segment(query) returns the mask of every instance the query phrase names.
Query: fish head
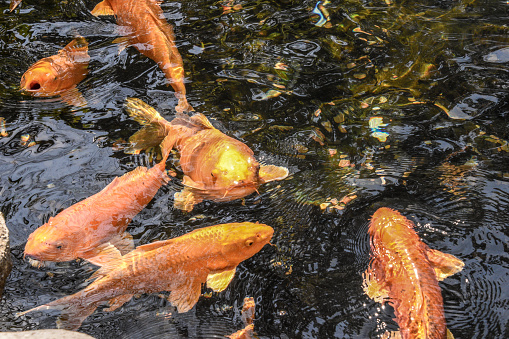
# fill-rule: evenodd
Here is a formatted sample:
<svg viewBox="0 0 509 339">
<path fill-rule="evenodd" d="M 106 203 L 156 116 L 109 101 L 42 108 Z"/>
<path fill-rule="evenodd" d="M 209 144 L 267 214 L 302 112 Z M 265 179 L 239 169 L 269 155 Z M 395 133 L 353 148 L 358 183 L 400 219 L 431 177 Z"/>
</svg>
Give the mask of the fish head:
<svg viewBox="0 0 509 339">
<path fill-rule="evenodd" d="M 409 230 L 413 229 L 413 223 L 397 211 L 386 207 L 381 207 L 372 216 L 368 233 L 373 237 L 387 244 L 404 239 Z"/>
<path fill-rule="evenodd" d="M 259 180 L 258 174 L 260 166 L 259 164 L 248 147 L 247 150 L 235 145 L 227 145 L 218 157 L 214 167 L 211 172 L 215 186 L 222 188 L 230 188 L 242 186 L 257 187 Z"/>
<path fill-rule="evenodd" d="M 264 246 L 270 242 L 274 232 L 273 228 L 265 224 L 246 222 L 241 223 L 229 224 L 223 225 L 226 227 L 225 238 L 222 243 L 223 244 L 222 253 L 227 260 L 236 265 L 242 261 L 248 259 L 261 250 Z"/>
<path fill-rule="evenodd" d="M 21 79 L 20 86 L 21 91 L 35 96 L 50 93 L 57 91 L 58 84 L 57 80 L 58 78 L 53 68 L 49 62 L 38 62 L 28 69 L 23 75 Z"/>
<path fill-rule="evenodd" d="M 24 256 L 37 261 L 55 261 L 59 262 L 72 260 L 77 258 L 73 244 L 75 243 L 74 237 L 63 229 L 52 225 L 53 221 L 51 217 L 48 222 L 40 227 L 30 234 L 25 247 Z"/>
</svg>

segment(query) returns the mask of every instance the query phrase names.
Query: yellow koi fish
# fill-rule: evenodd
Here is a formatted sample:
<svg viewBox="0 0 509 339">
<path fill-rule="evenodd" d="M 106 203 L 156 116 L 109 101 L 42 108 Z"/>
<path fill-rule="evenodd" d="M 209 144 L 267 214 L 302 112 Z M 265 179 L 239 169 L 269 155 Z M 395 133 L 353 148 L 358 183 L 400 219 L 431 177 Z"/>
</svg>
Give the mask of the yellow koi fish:
<svg viewBox="0 0 509 339">
<path fill-rule="evenodd" d="M 234 277 L 237 266 L 243 261 L 251 257 L 261 250 L 264 245 L 268 244 L 273 234 L 272 227 L 262 224 L 246 222 L 217 225 L 198 229 L 179 237 L 140 246 L 122 257 L 103 266 L 90 277 L 96 280 L 81 291 L 19 314 L 20 315 L 37 310 L 50 309 L 58 309 L 62 311 L 57 327 L 67 329 L 78 329 L 83 321 L 96 310 L 99 305 L 108 302 L 110 306 L 104 311 L 112 311 L 120 307 L 136 294 L 171 291 L 168 299 L 179 312 L 188 312 L 197 302 L 201 293 L 202 283 L 216 292 L 224 291 Z"/>
</svg>

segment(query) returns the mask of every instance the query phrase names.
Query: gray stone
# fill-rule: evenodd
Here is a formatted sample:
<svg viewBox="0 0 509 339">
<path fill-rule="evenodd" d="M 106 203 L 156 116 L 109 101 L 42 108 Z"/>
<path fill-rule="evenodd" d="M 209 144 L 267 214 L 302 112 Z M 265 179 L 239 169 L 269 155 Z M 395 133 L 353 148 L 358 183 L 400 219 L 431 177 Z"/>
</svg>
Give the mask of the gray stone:
<svg viewBox="0 0 509 339">
<path fill-rule="evenodd" d="M 0 339 L 53 339 L 57 338 L 62 339 L 93 339 L 93 337 L 83 333 L 71 331 L 64 330 L 50 329 L 45 330 L 26 331 L 18 332 L 0 332 Z"/>
<path fill-rule="evenodd" d="M 9 232 L 6 226 L 4 218 L 2 213 L 0 213 L 0 296 L 1 298 L 4 288 L 5 282 L 12 269 L 12 262 L 9 243 Z"/>
</svg>

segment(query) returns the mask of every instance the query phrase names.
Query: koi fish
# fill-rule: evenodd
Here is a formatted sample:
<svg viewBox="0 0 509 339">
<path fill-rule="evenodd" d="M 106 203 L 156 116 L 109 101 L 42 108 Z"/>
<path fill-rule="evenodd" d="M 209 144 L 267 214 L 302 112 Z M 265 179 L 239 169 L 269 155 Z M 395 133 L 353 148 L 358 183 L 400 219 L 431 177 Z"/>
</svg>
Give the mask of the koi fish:
<svg viewBox="0 0 509 339">
<path fill-rule="evenodd" d="M 455 256 L 431 249 L 421 241 L 414 229 L 414 224 L 403 216 L 397 211 L 387 208 L 379 208 L 372 217 L 368 232 L 371 238 L 371 264 L 364 274 L 364 290 L 369 297 L 380 303 L 389 302 L 393 307 L 400 330 L 399 335 L 403 338 L 426 338 L 430 339 L 441 338 L 452 338 L 452 334 L 446 327 L 441 290 L 437 282 L 462 270 L 464 263 Z"/>
<path fill-rule="evenodd" d="M 124 37 L 114 40 L 114 43 L 120 43 L 122 49 L 128 46 L 133 46 L 141 53 L 156 62 L 165 75 L 169 83 L 173 88 L 178 101 L 176 108 L 176 112 L 192 111 L 193 109 L 186 99 L 186 89 L 184 83 L 184 72 L 182 59 L 174 42 L 175 39 L 172 26 L 164 19 L 164 15 L 159 3 L 155 0 L 104 0 L 95 6 L 91 13 L 96 16 L 105 15 L 111 15 L 115 16 L 118 24 L 123 27 L 121 31 Z"/>
<path fill-rule="evenodd" d="M 129 98 L 125 106 L 128 113 L 141 124 L 146 126 L 136 133 L 130 139 L 132 152 L 136 153 L 157 144 L 167 135 L 173 137 L 175 148 L 180 152 L 180 164 L 184 174 L 183 181 L 185 188 L 180 192 L 175 193 L 174 207 L 187 211 L 191 211 L 194 205 L 206 199 L 217 201 L 229 201 L 241 198 L 256 191 L 259 185 L 276 180 L 281 180 L 287 177 L 289 172 L 286 168 L 270 165 L 260 165 L 254 157 L 253 151 L 246 145 L 238 140 L 231 138 L 212 126 L 209 120 L 202 114 L 195 114 L 191 117 L 184 114 L 178 114 L 176 118 L 169 122 L 162 117 L 156 110 L 139 99 Z"/>
<path fill-rule="evenodd" d="M 109 301 L 109 307 L 104 311 L 112 311 L 120 307 L 136 294 L 171 291 L 168 300 L 180 312 L 186 312 L 193 308 L 200 296 L 202 284 L 206 283 L 207 287 L 217 292 L 225 290 L 235 275 L 236 268 L 240 263 L 256 254 L 269 242 L 273 234 L 273 228 L 264 224 L 245 222 L 216 225 L 198 229 L 179 237 L 140 246 L 122 257 L 103 266 L 89 278 L 96 280 L 81 291 L 19 314 L 20 315 L 37 310 L 46 309 L 59 309 L 63 312 L 57 324 L 58 328 L 77 330 L 86 318 L 93 313 L 100 304 Z"/>
<path fill-rule="evenodd" d="M 166 138 L 161 146 L 164 156 L 161 162 L 149 169 L 141 166 L 121 176 L 116 178 L 101 191 L 69 207 L 61 212 L 30 234 L 25 249 L 25 254 L 33 263 L 40 265 L 39 261 L 68 261 L 81 258 L 99 266 L 133 249 L 132 238 L 129 234 L 124 232 L 132 219 L 149 203 L 161 186 L 170 180 L 165 171 L 165 163 L 171 149 L 168 145 L 171 138 Z"/>
<path fill-rule="evenodd" d="M 63 101 L 71 105 L 78 106 L 85 106 L 87 102 L 75 86 L 84 79 L 88 73 L 88 65 L 90 58 L 88 54 L 88 43 L 84 37 L 78 37 L 71 42 L 57 54 L 40 60 L 31 66 L 24 74 L 21 79 L 20 86 L 20 90 L 24 93 L 34 96 L 46 97 L 59 95 Z"/>
</svg>

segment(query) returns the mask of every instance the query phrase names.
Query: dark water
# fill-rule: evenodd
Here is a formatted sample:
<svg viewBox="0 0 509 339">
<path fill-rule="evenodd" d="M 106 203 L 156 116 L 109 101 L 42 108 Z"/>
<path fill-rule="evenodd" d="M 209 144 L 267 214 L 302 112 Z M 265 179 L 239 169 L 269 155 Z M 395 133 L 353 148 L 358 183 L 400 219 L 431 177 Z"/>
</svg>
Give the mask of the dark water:
<svg viewBox="0 0 509 339">
<path fill-rule="evenodd" d="M 100 338 L 220 338 L 243 327 L 239 312 L 245 296 L 254 296 L 257 305 L 255 328 L 260 338 L 376 338 L 388 329 L 396 330 L 392 309 L 371 301 L 362 291 L 362 274 L 369 262 L 367 226 L 370 215 L 380 206 L 395 208 L 416 223 L 416 231 L 430 247 L 456 256 L 466 263 L 463 271 L 441 282 L 447 325 L 456 338 L 505 338 L 509 336 L 509 240 L 508 236 L 509 180 L 508 155 L 509 5 L 504 1 L 334 1 L 326 5 L 331 21 L 322 27 L 315 26 L 314 1 L 200 1 L 162 2 L 166 19 L 175 25 L 176 42 L 185 64 L 188 99 L 195 109 L 211 118 L 219 129 L 251 146 L 260 162 L 289 167 L 290 178 L 262 186 L 259 194 L 228 203 L 203 202 L 187 215 L 173 208 L 173 194 L 182 188 L 180 172 L 128 226 L 138 245 L 178 236 L 200 227 L 226 222 L 257 221 L 274 226 L 274 247 L 268 247 L 239 266 L 237 275 L 226 291 L 200 300 L 190 313 L 167 315 L 175 311 L 157 295 L 143 295 L 111 313 L 96 311 L 79 330 Z M 80 290 L 92 267 L 83 262 L 61 263 L 40 270 L 21 260 L 27 236 L 59 211 L 99 191 L 114 178 L 140 165 L 154 165 L 146 155 L 129 155 L 111 146 L 140 129 L 121 108 L 127 97 L 139 97 L 157 109 L 168 119 L 174 118 L 176 99 L 156 64 L 131 47 L 120 53 L 112 42 L 118 35 L 113 18 L 94 18 L 89 12 L 96 2 L 84 1 L 25 0 L 13 14 L 8 12 L 8 2 L 2 0 L 0 22 L 0 117 L 5 118 L 8 136 L 0 139 L 0 206 L 10 230 L 14 266 L 0 304 L 0 331 L 14 331 L 55 327 L 56 312 L 38 312 L 18 318 L 13 314 Z M 34 61 L 56 53 L 78 34 L 88 38 L 91 59 L 89 76 L 78 86 L 90 104 L 78 109 L 56 100 L 24 97 L 17 90 L 21 76 Z M 373 117 L 382 118 L 383 125 L 373 131 L 368 124 Z M 28 133 L 33 146 L 21 145 L 20 138 Z M 223 6 L 242 5 L 230 13 L 223 13 Z"/>
</svg>

